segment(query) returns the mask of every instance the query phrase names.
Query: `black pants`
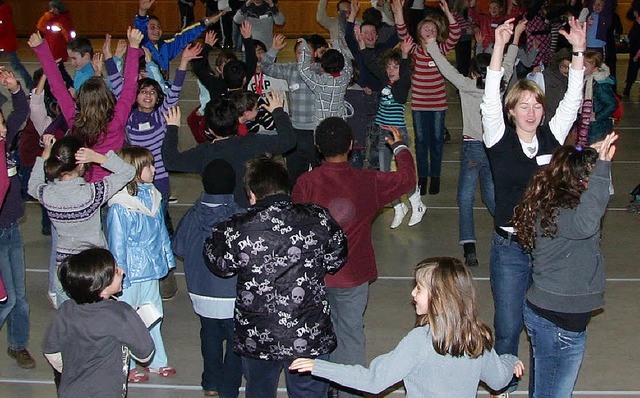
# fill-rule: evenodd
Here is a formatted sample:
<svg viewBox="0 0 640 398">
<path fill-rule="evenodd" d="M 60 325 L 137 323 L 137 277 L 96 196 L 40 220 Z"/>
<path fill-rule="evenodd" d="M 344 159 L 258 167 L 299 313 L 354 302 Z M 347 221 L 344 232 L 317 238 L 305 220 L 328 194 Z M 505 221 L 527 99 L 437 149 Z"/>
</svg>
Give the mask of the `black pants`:
<svg viewBox="0 0 640 398">
<path fill-rule="evenodd" d="M 287 163 L 287 168 L 289 172 L 291 186 L 295 185 L 298 177 L 309 170 L 310 166 L 312 169 L 318 165 L 318 157 L 317 150 L 314 143 L 314 130 L 305 130 L 295 129 L 295 133 L 297 138 L 297 144 L 295 148 L 285 154 L 285 158 Z"/>
<path fill-rule="evenodd" d="M 194 14 L 194 10 L 195 0 L 192 0 L 187 3 L 185 3 L 179 0 L 178 2 L 178 6 L 181 18 L 181 22 L 180 31 L 194 23 L 195 19 Z"/>
<path fill-rule="evenodd" d="M 624 89 L 624 95 L 628 96 L 633 85 L 636 80 L 638 73 L 639 68 L 640 70 L 640 61 L 633 61 L 635 54 L 630 54 L 629 57 L 627 72 L 625 88 Z"/>
<path fill-rule="evenodd" d="M 472 41 L 468 40 L 466 41 L 460 41 L 455 45 L 456 63 L 456 67 L 459 73 L 460 73 L 464 76 L 469 76 L 469 73 L 471 57 Z"/>
</svg>

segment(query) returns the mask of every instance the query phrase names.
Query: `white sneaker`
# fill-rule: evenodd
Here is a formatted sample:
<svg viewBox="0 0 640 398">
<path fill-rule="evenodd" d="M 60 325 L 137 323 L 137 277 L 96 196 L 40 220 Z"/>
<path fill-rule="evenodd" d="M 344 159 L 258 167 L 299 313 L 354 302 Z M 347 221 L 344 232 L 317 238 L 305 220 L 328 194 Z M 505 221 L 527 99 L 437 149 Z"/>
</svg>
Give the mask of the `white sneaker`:
<svg viewBox="0 0 640 398">
<path fill-rule="evenodd" d="M 401 203 L 394 206 L 394 217 L 392 222 L 390 226 L 391 229 L 394 229 L 400 226 L 404 218 L 408 212 L 408 207 L 403 203 Z"/>
<path fill-rule="evenodd" d="M 408 226 L 412 226 L 416 225 L 421 222 L 426 212 L 426 205 L 422 202 L 420 194 L 418 190 L 408 198 L 412 207 L 412 213 L 409 221 Z"/>
<path fill-rule="evenodd" d="M 57 297 L 56 293 L 49 291 L 47 294 L 47 296 L 49 300 L 51 305 L 52 305 L 53 309 L 57 309 Z"/>
</svg>

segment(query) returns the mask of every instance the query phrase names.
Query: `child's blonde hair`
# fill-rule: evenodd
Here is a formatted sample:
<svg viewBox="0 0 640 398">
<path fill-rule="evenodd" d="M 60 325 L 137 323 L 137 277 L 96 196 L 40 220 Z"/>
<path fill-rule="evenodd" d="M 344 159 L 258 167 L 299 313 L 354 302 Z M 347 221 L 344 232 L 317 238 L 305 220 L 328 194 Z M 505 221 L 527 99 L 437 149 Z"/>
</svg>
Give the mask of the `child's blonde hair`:
<svg viewBox="0 0 640 398">
<path fill-rule="evenodd" d="M 428 304 L 426 314 L 418 316 L 417 326 L 429 325 L 431 329 L 433 348 L 441 355 L 448 354 L 455 357 L 466 356 L 476 358 L 482 355 L 484 351 L 492 349 L 494 340 L 492 330 L 477 317 L 475 286 L 472 275 L 459 259 L 448 257 L 432 257 L 424 260 L 417 265 L 415 271 L 415 277 L 417 285 L 428 293 Z"/>
<path fill-rule="evenodd" d="M 130 146 L 121 148 L 118 152 L 118 155 L 126 162 L 132 165 L 136 168 L 136 177 L 126 185 L 127 191 L 131 196 L 136 196 L 138 192 L 138 184 L 140 181 L 142 171 L 145 167 L 154 165 L 153 154 L 146 148 L 138 146 Z"/>
<path fill-rule="evenodd" d="M 421 46 L 427 43 L 423 43 L 419 33 L 423 25 L 427 22 L 432 22 L 436 27 L 438 31 L 436 38 L 437 43 L 442 43 L 446 41 L 448 37 L 449 33 L 449 23 L 447 19 L 440 15 L 435 13 L 431 13 L 419 22 L 417 26 L 416 33 L 417 40 Z"/>
</svg>

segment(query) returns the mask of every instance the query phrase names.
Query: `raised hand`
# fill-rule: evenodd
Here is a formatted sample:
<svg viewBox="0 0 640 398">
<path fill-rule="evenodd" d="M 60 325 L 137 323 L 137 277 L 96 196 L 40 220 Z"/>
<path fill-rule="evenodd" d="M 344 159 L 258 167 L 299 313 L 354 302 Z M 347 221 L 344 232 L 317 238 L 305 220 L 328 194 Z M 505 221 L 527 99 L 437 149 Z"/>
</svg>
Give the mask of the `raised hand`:
<svg viewBox="0 0 640 398">
<path fill-rule="evenodd" d="M 282 94 L 276 91 L 272 91 L 268 93 L 267 92 L 266 97 L 268 104 L 262 104 L 261 107 L 271 113 L 276 109 L 284 106 L 284 99 Z"/>
<path fill-rule="evenodd" d="M 32 48 L 36 47 L 43 43 L 43 39 L 39 32 L 34 32 L 36 33 L 32 33 L 28 41 L 28 45 Z"/>
<path fill-rule="evenodd" d="M 359 25 L 355 25 L 354 28 L 354 36 L 359 45 L 359 47 L 361 50 L 365 49 L 366 46 L 362 37 L 361 28 Z"/>
<path fill-rule="evenodd" d="M 403 58 L 407 58 L 408 54 L 412 53 L 414 49 L 415 45 L 413 38 L 410 35 L 408 38 L 402 41 L 400 46 Z"/>
<path fill-rule="evenodd" d="M 140 0 L 139 3 L 139 15 L 144 16 L 145 16 L 155 1 L 156 0 Z"/>
<path fill-rule="evenodd" d="M 404 1 L 405 0 L 392 0 L 391 4 L 391 8 L 394 15 L 395 16 L 403 13 Z"/>
<path fill-rule="evenodd" d="M 20 86 L 18 82 L 13 73 L 13 72 L 6 70 L 1 70 L 0 73 L 0 83 L 4 86 L 11 92 L 16 92 L 19 88 Z"/>
<path fill-rule="evenodd" d="M 119 58 L 123 58 L 126 52 L 127 48 L 127 41 L 123 39 L 119 39 L 116 46 L 115 56 Z"/>
<path fill-rule="evenodd" d="M 605 136 L 604 140 L 595 143 L 591 145 L 598 152 L 600 160 L 608 161 L 612 160 L 615 154 L 617 148 L 614 144 L 619 137 L 615 132 L 613 132 Z"/>
<path fill-rule="evenodd" d="M 51 134 L 44 134 L 41 138 L 44 148 L 43 152 L 41 156 L 44 160 L 48 159 L 50 155 L 52 146 L 53 146 L 56 141 L 55 136 Z"/>
<path fill-rule="evenodd" d="M 183 50 L 181 60 L 179 67 L 180 70 L 186 70 L 190 60 L 202 58 L 199 54 L 202 52 L 202 44 L 198 42 L 190 44 Z"/>
<path fill-rule="evenodd" d="M 271 48 L 277 50 L 275 51 L 279 51 L 283 49 L 286 45 L 286 36 L 285 36 L 281 34 L 277 34 L 275 35 L 274 35 Z"/>
<path fill-rule="evenodd" d="M 527 20 L 523 18 L 516 25 L 514 31 L 514 42 L 513 44 L 517 45 L 522 34 L 526 29 Z"/>
<path fill-rule="evenodd" d="M 446 0 L 440 0 L 440 4 L 439 5 L 441 9 L 447 16 L 451 15 L 451 13 L 448 4 Z"/>
<path fill-rule="evenodd" d="M 240 31 L 243 38 L 247 39 L 251 38 L 252 32 L 252 27 L 250 22 L 249 22 L 245 19 L 242 23 L 240 27 Z"/>
<path fill-rule="evenodd" d="M 168 126 L 169 125 L 178 126 L 179 128 L 181 121 L 181 112 L 179 106 L 174 106 L 176 107 L 170 107 L 163 115 Z"/>
<path fill-rule="evenodd" d="M 387 136 L 385 136 L 385 140 L 387 144 L 391 146 L 402 141 L 404 139 L 403 138 L 398 128 L 394 126 L 381 126 L 382 129 L 387 130 L 391 133 L 391 137 Z"/>
<path fill-rule="evenodd" d="M 75 155 L 76 163 L 79 164 L 95 163 L 100 164 L 104 163 L 106 160 L 106 156 L 96 152 L 89 148 L 82 147 L 78 150 Z"/>
<path fill-rule="evenodd" d="M 133 48 L 139 48 L 141 43 L 143 39 L 143 35 L 141 31 L 135 28 L 128 27 L 127 30 L 127 36 L 129 43 L 129 45 Z"/>
<path fill-rule="evenodd" d="M 149 49 L 145 47 L 142 47 L 144 54 L 145 59 L 145 63 L 149 63 L 153 61 L 152 55 Z"/>
<path fill-rule="evenodd" d="M 574 51 L 586 51 L 586 24 L 582 24 L 574 17 L 569 17 L 568 23 L 570 27 L 570 31 L 568 33 L 564 28 L 559 31 L 567 40 L 572 46 Z"/>
<path fill-rule="evenodd" d="M 210 24 L 214 24 L 218 22 L 222 16 L 226 14 L 227 10 L 222 10 L 216 14 L 209 17 L 208 16 L 208 20 Z"/>
<path fill-rule="evenodd" d="M 218 40 L 217 37 L 216 33 L 214 30 L 210 30 L 206 32 L 205 36 L 204 43 L 212 47 L 215 45 Z"/>
<path fill-rule="evenodd" d="M 108 59 L 112 58 L 111 45 L 111 38 L 112 38 L 110 34 L 106 34 L 104 43 L 102 47 L 102 52 L 104 55 L 104 59 Z"/>
<path fill-rule="evenodd" d="M 513 34 L 513 24 L 514 18 L 510 18 L 496 28 L 495 33 L 495 42 L 494 47 L 499 47 L 497 46 L 503 47 L 508 44 Z"/>
<path fill-rule="evenodd" d="M 91 60 L 91 63 L 94 70 L 94 75 L 96 76 L 100 76 L 102 75 L 103 65 L 103 54 L 99 52 L 95 52 Z"/>
</svg>

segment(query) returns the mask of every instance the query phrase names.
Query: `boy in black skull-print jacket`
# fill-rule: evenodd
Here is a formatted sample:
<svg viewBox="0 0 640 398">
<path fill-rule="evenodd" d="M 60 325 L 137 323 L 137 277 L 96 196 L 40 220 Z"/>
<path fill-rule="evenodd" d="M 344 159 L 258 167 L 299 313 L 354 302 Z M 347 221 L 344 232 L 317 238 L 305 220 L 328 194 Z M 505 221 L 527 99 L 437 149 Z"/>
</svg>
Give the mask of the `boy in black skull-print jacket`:
<svg viewBox="0 0 640 398">
<path fill-rule="evenodd" d="M 284 165 L 264 155 L 246 164 L 245 183 L 251 205 L 246 214 L 237 215 L 213 229 L 212 236 L 206 240 L 204 252 L 205 261 L 212 272 L 224 278 L 238 274 L 235 320 L 234 351 L 243 357 L 244 368 L 249 367 L 250 375 L 247 379 L 247 396 L 271 396 L 270 387 L 277 388 L 279 370 L 275 374 L 264 369 L 276 366 L 280 370 L 297 357 L 319 357 L 331 353 L 336 347 L 336 338 L 332 328 L 329 304 L 326 297 L 324 277 L 326 273 L 335 273 L 346 261 L 348 248 L 345 234 L 325 208 L 311 204 L 293 204 L 290 195 L 288 174 Z M 285 372 L 289 388 L 294 388 L 299 375 Z M 303 383 L 310 383 L 307 376 Z"/>
</svg>

